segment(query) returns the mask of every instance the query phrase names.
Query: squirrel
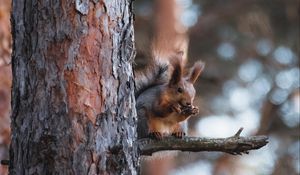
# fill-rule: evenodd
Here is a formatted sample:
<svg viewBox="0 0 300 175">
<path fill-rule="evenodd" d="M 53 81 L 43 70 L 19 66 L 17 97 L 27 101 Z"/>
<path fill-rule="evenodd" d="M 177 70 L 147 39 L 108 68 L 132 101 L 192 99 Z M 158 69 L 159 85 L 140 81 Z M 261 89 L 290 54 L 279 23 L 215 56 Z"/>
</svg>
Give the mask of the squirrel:
<svg viewBox="0 0 300 175">
<path fill-rule="evenodd" d="M 181 122 L 198 113 L 199 109 L 192 105 L 196 92 L 194 86 L 194 84 L 206 65 L 201 61 L 196 62 L 190 70 L 186 73 L 184 73 L 184 67 L 182 57 L 184 52 L 178 52 L 169 56 L 168 61 L 160 59 L 155 56 L 150 65 L 145 71 L 135 73 L 135 82 L 136 90 L 135 94 L 136 100 L 136 106 L 138 118 L 138 125 L 137 129 L 139 138 L 142 138 L 150 136 L 160 140 L 166 135 L 172 135 L 178 138 L 182 138 L 186 134 L 180 124 Z"/>
</svg>

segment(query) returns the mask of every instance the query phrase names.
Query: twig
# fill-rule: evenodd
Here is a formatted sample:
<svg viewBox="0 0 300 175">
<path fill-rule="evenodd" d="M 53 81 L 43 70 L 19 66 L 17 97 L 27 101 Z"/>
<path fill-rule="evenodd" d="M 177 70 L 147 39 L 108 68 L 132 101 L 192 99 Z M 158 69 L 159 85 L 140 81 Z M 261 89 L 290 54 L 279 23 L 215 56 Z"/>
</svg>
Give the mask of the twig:
<svg viewBox="0 0 300 175">
<path fill-rule="evenodd" d="M 176 150 L 193 152 L 208 151 L 214 151 L 225 152 L 234 155 L 248 154 L 249 150 L 253 150 L 258 149 L 264 146 L 268 143 L 268 136 L 260 136 L 240 137 L 241 131 L 242 133 L 243 128 L 240 128 L 238 132 L 234 136 L 226 138 L 208 138 L 188 137 L 181 139 L 176 138 L 172 137 L 166 137 L 162 140 L 156 140 L 148 138 L 139 139 L 137 143 L 138 145 L 139 153 L 142 155 L 153 155 L 151 154 L 158 151 L 171 150 Z"/>
</svg>

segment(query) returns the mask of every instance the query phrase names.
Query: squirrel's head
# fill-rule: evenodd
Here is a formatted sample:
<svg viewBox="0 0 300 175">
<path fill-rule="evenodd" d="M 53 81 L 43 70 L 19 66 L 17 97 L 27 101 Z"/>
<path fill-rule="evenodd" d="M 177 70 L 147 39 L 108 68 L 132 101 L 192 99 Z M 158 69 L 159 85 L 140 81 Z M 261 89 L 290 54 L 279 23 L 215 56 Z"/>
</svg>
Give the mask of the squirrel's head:
<svg viewBox="0 0 300 175">
<path fill-rule="evenodd" d="M 199 61 L 194 64 L 194 65 L 189 71 L 188 75 L 184 76 L 183 75 L 182 65 L 178 64 L 173 65 L 174 67 L 169 84 L 169 91 L 171 96 L 170 98 L 173 102 L 177 102 L 182 106 L 191 106 L 193 102 L 196 92 L 194 86 L 194 84 L 203 70 L 205 66 L 204 62 Z"/>
</svg>

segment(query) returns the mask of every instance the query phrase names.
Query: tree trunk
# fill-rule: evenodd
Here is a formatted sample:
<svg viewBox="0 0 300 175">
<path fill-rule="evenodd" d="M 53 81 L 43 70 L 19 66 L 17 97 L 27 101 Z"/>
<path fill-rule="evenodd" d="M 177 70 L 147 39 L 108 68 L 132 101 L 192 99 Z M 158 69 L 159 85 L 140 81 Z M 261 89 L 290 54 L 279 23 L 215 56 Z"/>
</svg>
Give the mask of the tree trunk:
<svg viewBox="0 0 300 175">
<path fill-rule="evenodd" d="M 12 20 L 13 46 L 12 66 L 13 74 L 12 103 L 12 140 L 10 148 L 10 174 L 119 174 L 136 174 L 138 156 L 133 146 L 136 136 L 136 118 L 133 77 L 131 63 L 134 57 L 132 1 L 128 0 L 124 1 L 112 0 L 101 1 L 73 0 L 36 1 L 32 0 L 14 0 L 12 6 Z"/>
</svg>

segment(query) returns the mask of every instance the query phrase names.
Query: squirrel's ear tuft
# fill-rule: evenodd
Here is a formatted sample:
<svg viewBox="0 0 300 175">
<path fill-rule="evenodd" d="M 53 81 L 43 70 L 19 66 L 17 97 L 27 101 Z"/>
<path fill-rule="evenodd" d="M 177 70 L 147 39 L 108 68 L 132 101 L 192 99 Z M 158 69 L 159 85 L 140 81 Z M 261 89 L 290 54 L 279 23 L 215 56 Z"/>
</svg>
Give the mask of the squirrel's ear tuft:
<svg viewBox="0 0 300 175">
<path fill-rule="evenodd" d="M 197 61 L 191 69 L 190 73 L 188 77 L 188 78 L 191 83 L 195 83 L 198 78 L 203 70 L 205 66 L 205 63 L 201 61 Z"/>
<path fill-rule="evenodd" d="M 169 84 L 170 86 L 175 85 L 179 83 L 182 77 L 182 68 L 179 62 L 173 65 L 174 68 L 171 76 L 171 78 Z"/>
<path fill-rule="evenodd" d="M 169 60 L 171 65 L 172 65 L 173 69 L 173 72 L 172 72 L 169 84 L 170 86 L 178 84 L 182 78 L 183 71 L 182 64 L 182 56 L 183 52 L 181 53 L 175 53 L 171 55 Z"/>
</svg>

